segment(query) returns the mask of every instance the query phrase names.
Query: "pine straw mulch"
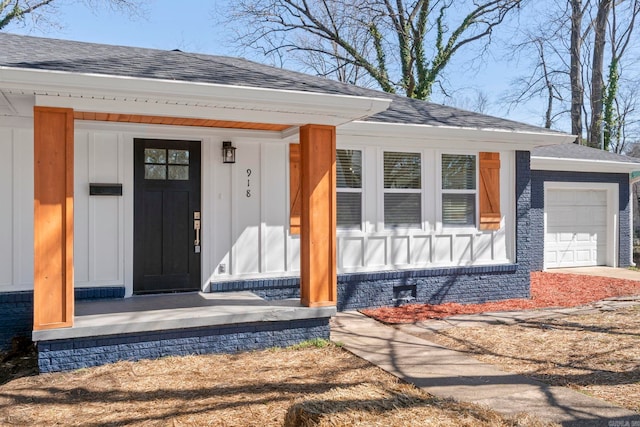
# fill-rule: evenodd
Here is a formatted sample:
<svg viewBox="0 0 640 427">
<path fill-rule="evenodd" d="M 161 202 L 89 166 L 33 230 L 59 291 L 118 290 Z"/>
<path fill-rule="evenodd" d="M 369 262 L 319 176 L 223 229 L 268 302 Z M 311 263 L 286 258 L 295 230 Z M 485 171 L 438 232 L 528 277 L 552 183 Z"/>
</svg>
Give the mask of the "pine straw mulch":
<svg viewBox="0 0 640 427">
<path fill-rule="evenodd" d="M 380 426 L 501 426 L 548 425 L 526 415 L 507 420 L 487 408 L 435 398 L 425 393 L 334 345 L 321 347 L 270 350 L 232 355 L 215 355 L 174 357 L 136 362 L 124 362 L 65 373 L 44 374 L 16 379 L 0 386 L 0 425 L 63 425 L 67 426 L 130 425 L 159 426 L 172 425 L 261 426 L 282 426 L 286 422 L 304 426 L 355 425 Z"/>
<path fill-rule="evenodd" d="M 434 305 L 428 304 L 409 304 L 398 307 L 385 307 L 376 309 L 362 310 L 362 313 L 379 321 L 390 324 L 413 323 L 430 319 L 440 319 L 461 314 L 474 314 L 486 312 L 492 312 L 522 310 L 553 307 L 574 307 L 602 300 L 606 298 L 623 296 L 640 295 L 640 281 L 617 279 L 603 277 L 569 274 L 538 272 L 532 272 L 531 277 L 531 299 L 514 299 L 478 304 L 470 304 L 448 303 Z"/>
<path fill-rule="evenodd" d="M 471 353 L 481 361 L 496 365 L 502 369 L 536 378 L 550 385 L 566 386 L 640 413 L 640 305 L 628 308 L 554 320 L 546 319 L 532 320 L 510 325 L 491 325 L 484 327 L 459 327 L 447 329 L 425 337 L 446 347 Z"/>
</svg>

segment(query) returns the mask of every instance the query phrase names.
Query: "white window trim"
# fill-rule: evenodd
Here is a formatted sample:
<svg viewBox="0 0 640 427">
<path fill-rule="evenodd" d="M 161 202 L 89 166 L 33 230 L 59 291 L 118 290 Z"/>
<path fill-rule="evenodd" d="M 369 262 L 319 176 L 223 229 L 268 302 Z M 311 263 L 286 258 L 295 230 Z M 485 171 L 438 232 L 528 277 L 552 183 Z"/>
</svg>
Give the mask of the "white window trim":
<svg viewBox="0 0 640 427">
<path fill-rule="evenodd" d="M 447 150 L 436 150 L 436 167 L 437 171 L 436 182 L 436 232 L 444 232 L 456 234 L 458 233 L 462 234 L 477 231 L 479 222 L 479 152 L 475 151 Z M 444 190 L 442 187 L 442 155 L 474 155 L 476 160 L 475 180 L 476 186 L 475 190 Z M 444 224 L 442 214 L 442 198 L 443 194 L 475 194 L 475 224 L 463 226 L 457 225 L 453 226 Z"/>
<path fill-rule="evenodd" d="M 337 150 L 348 150 L 359 151 L 361 154 L 361 184 L 360 188 L 336 187 L 336 193 L 361 193 L 361 213 L 360 217 L 361 219 L 360 226 L 352 228 L 338 226 L 336 218 L 336 233 L 347 236 L 350 235 L 362 235 L 365 231 L 365 196 L 366 192 L 364 190 L 366 185 L 365 168 L 365 151 L 364 147 L 356 146 L 340 146 L 335 148 Z M 336 203 L 336 212 L 337 210 L 337 201 Z"/>
<path fill-rule="evenodd" d="M 425 155 L 424 150 L 418 150 L 414 148 L 393 147 L 393 149 L 387 149 L 383 147 L 380 150 L 379 163 L 381 167 L 379 176 L 380 184 L 382 191 L 382 196 L 380 202 L 380 222 L 382 226 L 382 231 L 388 233 L 395 233 L 399 232 L 408 233 L 414 232 L 418 230 L 425 231 L 425 176 L 424 163 Z M 418 154 L 420 157 L 420 189 L 397 189 L 385 188 L 384 183 L 384 154 L 387 153 L 399 153 Z M 391 227 L 387 228 L 384 217 L 385 209 L 385 194 L 400 194 L 398 193 L 411 194 L 420 194 L 420 200 L 421 204 L 419 226 L 417 227 Z"/>
</svg>

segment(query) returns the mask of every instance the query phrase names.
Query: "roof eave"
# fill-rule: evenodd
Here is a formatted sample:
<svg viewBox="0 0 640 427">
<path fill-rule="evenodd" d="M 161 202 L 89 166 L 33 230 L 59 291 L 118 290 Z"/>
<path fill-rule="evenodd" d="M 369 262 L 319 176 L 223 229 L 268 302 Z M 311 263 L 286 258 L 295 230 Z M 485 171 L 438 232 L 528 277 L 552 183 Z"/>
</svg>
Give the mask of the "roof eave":
<svg viewBox="0 0 640 427">
<path fill-rule="evenodd" d="M 531 170 L 538 170 L 561 171 L 586 172 L 611 173 L 629 173 L 640 170 L 640 163 L 621 162 L 601 160 L 575 159 L 571 158 L 559 158 L 551 157 L 531 156 Z"/>
<path fill-rule="evenodd" d="M 164 102 L 170 103 L 170 112 L 175 116 L 194 117 L 200 113 L 211 119 L 211 108 L 193 108 L 199 104 L 214 103 L 222 110 L 233 111 L 238 116 L 238 110 L 248 110 L 259 113 L 262 122 L 298 125 L 309 123 L 332 125 L 336 126 L 376 114 L 387 109 L 391 103 L 390 99 L 310 92 L 193 82 L 68 72 L 6 67 L 0 66 L 0 89 L 31 91 L 40 97 L 40 103 L 47 102 L 49 106 L 90 109 L 97 112 L 115 112 L 111 109 L 126 104 L 127 114 L 148 114 L 150 108 L 161 114 L 163 109 L 157 107 Z M 127 98 L 129 102 L 112 102 L 119 98 Z M 148 99 L 160 101 L 154 108 Z M 144 98 L 146 102 L 135 102 L 135 97 Z M 182 104 L 190 104 L 191 108 L 181 108 Z"/>
<path fill-rule="evenodd" d="M 480 143 L 484 142 L 500 146 L 505 149 L 529 150 L 542 145 L 552 145 L 570 142 L 576 138 L 572 135 L 554 132 L 540 132 L 522 131 L 507 129 L 477 128 L 471 128 L 448 126 L 438 126 L 419 124 L 389 123 L 359 120 L 340 126 L 339 130 L 341 134 L 373 137 L 388 136 L 396 138 L 415 139 L 436 138 L 445 141 L 471 141 Z"/>
</svg>

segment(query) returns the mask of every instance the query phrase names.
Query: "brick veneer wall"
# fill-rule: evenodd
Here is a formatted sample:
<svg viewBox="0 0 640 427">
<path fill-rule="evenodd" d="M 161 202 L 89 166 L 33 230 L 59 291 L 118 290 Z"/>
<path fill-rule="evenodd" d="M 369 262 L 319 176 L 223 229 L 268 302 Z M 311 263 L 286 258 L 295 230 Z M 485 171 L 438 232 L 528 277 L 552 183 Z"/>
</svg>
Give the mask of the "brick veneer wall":
<svg viewBox="0 0 640 427">
<path fill-rule="evenodd" d="M 20 336 L 30 337 L 33 326 L 33 291 L 18 292 L 0 293 L 0 312 L 2 316 L 3 325 L 0 329 L 0 350 L 5 350 L 10 348 L 12 338 Z M 102 287 L 100 288 L 79 288 L 75 289 L 75 300 L 82 300 L 112 298 L 124 298 L 124 287 Z"/>
<path fill-rule="evenodd" d="M 291 298 L 300 298 L 300 281 L 299 277 L 290 277 L 286 278 L 254 279 L 237 280 L 224 282 L 210 282 L 211 292 L 227 292 L 250 291 L 266 300 L 275 300 Z"/>
<path fill-rule="evenodd" d="M 39 368 L 41 373 L 72 370 L 111 363 L 123 360 L 132 361 L 170 356 L 217 353 L 232 353 L 276 347 L 284 347 L 313 339 L 329 339 L 329 318 L 308 319 L 273 322 L 263 322 L 201 328 L 162 331 L 49 341 L 41 341 L 37 343 Z"/>
<path fill-rule="evenodd" d="M 397 303 L 395 290 L 411 288 L 415 295 L 415 302 L 430 303 L 456 302 L 475 303 L 512 298 L 527 298 L 530 294 L 530 274 L 531 238 L 530 232 L 531 182 L 530 159 L 529 152 L 517 151 L 516 159 L 516 263 L 505 265 L 422 269 L 346 274 L 339 274 L 337 278 L 338 286 L 338 303 L 336 308 L 340 311 L 393 305 Z M 215 292 L 249 290 L 266 299 L 299 298 L 299 278 L 277 278 L 211 283 L 211 289 Z"/>
<path fill-rule="evenodd" d="M 405 270 L 363 274 L 341 275 L 338 284 L 338 311 L 394 305 L 398 302 L 394 298 L 394 294 L 397 289 L 415 288 L 415 302 L 435 304 L 448 302 L 475 303 L 512 298 L 527 298 L 529 294 L 529 275 L 517 264 L 506 265 L 415 270 Z"/>
<path fill-rule="evenodd" d="M 33 292 L 29 291 L 23 292 L 18 292 L 4 293 L 0 294 L 0 312 L 2 316 L 2 326 L 0 329 L 0 350 L 10 349 L 12 337 L 30 337 L 32 331 L 33 321 Z"/>
<path fill-rule="evenodd" d="M 613 183 L 618 184 L 619 191 L 618 262 L 618 267 L 629 267 L 631 257 L 630 224 L 629 189 L 629 174 L 579 172 L 551 171 L 535 170 L 531 172 L 531 186 L 532 190 L 531 203 L 531 251 L 532 271 L 542 271 L 544 266 L 544 182 L 577 182 L 600 183 Z"/>
</svg>

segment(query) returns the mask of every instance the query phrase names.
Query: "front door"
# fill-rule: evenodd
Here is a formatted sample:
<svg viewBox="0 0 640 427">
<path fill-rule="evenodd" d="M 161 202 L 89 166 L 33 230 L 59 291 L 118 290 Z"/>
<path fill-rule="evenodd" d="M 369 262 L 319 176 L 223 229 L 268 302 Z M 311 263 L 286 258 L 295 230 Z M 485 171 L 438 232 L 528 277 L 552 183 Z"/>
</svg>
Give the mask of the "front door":
<svg viewBox="0 0 640 427">
<path fill-rule="evenodd" d="M 200 226 L 200 142 L 147 139 L 134 139 L 134 146 L 134 294 L 200 290 L 201 283 Z"/>
</svg>

